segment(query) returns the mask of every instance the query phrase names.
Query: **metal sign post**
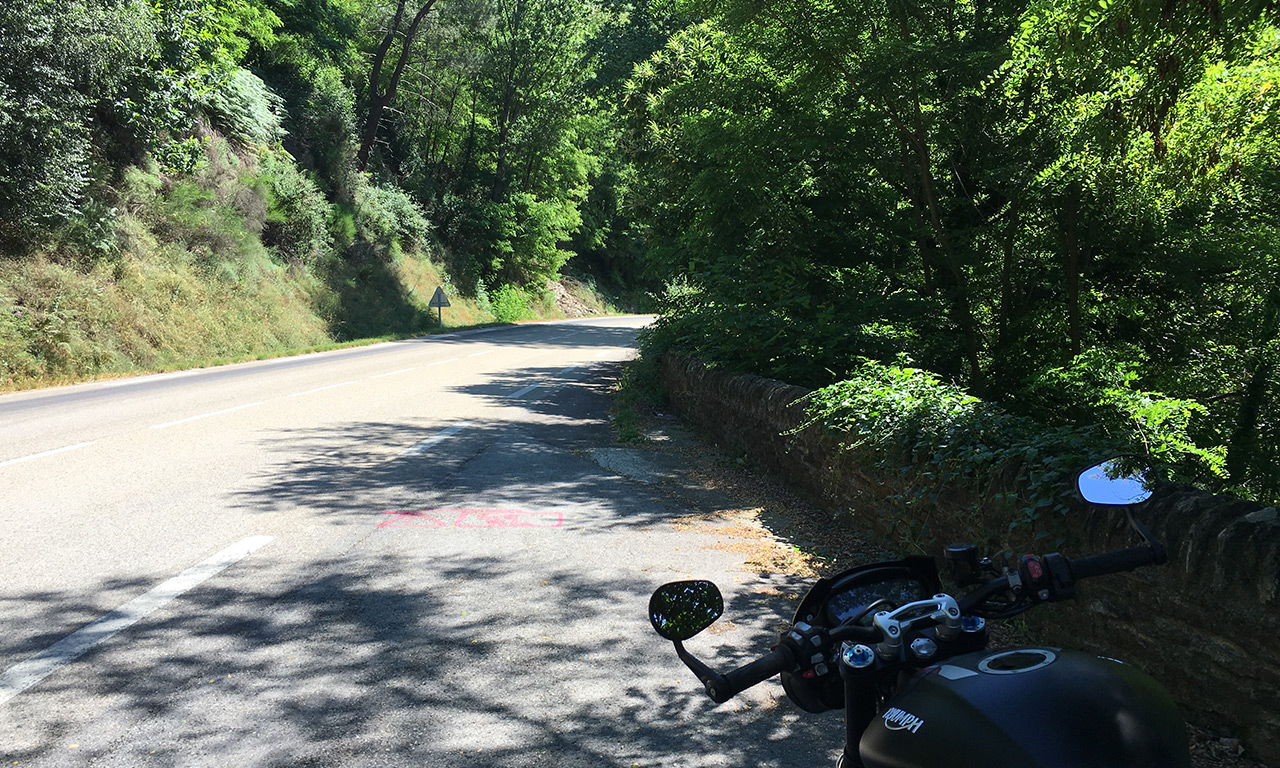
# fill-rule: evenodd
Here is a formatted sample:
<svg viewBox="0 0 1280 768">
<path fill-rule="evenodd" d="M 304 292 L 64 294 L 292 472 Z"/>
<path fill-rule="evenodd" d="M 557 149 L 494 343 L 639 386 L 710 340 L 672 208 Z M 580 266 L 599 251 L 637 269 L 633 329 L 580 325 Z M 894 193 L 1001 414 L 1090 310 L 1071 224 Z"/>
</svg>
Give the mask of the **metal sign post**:
<svg viewBox="0 0 1280 768">
<path fill-rule="evenodd" d="M 438 287 L 429 303 L 429 308 L 437 308 L 439 313 L 439 327 L 443 329 L 443 318 L 442 311 L 443 307 L 447 307 L 451 305 L 442 287 Z"/>
</svg>

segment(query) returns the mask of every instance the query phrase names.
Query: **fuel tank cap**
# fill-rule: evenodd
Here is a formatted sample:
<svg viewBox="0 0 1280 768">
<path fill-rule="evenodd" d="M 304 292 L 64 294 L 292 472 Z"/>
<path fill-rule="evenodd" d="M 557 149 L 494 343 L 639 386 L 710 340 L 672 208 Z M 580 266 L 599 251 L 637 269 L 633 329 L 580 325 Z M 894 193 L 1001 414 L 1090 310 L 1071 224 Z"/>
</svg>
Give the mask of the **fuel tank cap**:
<svg viewBox="0 0 1280 768">
<path fill-rule="evenodd" d="M 988 674 L 1005 675 L 1026 673 L 1046 667 L 1057 659 L 1057 655 L 1053 650 L 1038 648 L 1022 648 L 993 654 L 979 662 L 978 667 L 980 671 Z"/>
</svg>

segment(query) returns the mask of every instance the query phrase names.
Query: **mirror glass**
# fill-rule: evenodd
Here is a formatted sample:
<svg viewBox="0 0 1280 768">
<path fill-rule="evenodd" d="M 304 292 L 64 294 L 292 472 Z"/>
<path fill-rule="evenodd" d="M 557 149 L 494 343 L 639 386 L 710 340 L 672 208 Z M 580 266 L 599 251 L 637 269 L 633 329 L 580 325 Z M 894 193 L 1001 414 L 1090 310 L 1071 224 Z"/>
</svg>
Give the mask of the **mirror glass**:
<svg viewBox="0 0 1280 768">
<path fill-rule="evenodd" d="M 1077 479 L 1077 488 L 1086 502 L 1102 505 L 1127 505 L 1140 503 L 1148 499 L 1152 494 L 1147 477 L 1149 468 L 1142 460 L 1135 457 L 1117 457 L 1103 462 L 1080 473 Z"/>
<path fill-rule="evenodd" d="M 682 641 L 694 636 L 713 623 L 723 612 L 723 601 L 717 586 L 709 581 L 698 580 L 668 583 L 657 589 L 651 597 L 649 608 L 651 622 L 658 634 L 670 640 Z"/>
</svg>

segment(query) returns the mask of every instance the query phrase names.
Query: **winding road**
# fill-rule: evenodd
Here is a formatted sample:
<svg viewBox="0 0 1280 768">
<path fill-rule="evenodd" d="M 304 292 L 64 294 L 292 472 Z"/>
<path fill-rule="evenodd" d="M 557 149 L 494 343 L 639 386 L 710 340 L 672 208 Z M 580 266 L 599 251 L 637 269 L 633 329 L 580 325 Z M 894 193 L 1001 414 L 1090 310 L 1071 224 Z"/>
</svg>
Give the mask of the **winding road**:
<svg viewBox="0 0 1280 768">
<path fill-rule="evenodd" d="M 659 583 L 698 574 L 747 587 L 753 579 L 731 550 L 702 547 L 670 522 L 689 512 L 650 485 L 622 478 L 591 459 L 594 449 L 612 444 L 609 390 L 647 317 L 619 317 L 501 327 L 298 357 L 0 396 L 0 764 L 31 766 L 598 766 L 807 765 L 828 759 L 839 741 L 839 722 L 826 722 L 818 737 L 782 740 L 796 725 L 794 715 L 712 707 L 645 619 L 647 595 Z M 767 615 L 699 647 L 710 656 L 720 643 L 741 653 L 759 648 L 769 625 Z"/>
</svg>

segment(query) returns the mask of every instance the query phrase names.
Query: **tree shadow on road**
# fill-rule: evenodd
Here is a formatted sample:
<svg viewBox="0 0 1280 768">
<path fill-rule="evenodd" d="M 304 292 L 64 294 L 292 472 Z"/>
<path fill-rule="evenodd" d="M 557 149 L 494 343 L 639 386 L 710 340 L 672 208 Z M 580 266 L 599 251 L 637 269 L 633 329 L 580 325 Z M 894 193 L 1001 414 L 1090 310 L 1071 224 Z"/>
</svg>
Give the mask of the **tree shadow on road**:
<svg viewBox="0 0 1280 768">
<path fill-rule="evenodd" d="M 598 574 L 570 565 L 531 574 L 525 561 L 456 554 L 425 560 L 406 555 L 338 558 L 318 565 L 305 578 L 282 590 L 221 585 L 192 592 L 176 609 L 101 647 L 90 659 L 95 675 L 55 675 L 31 695 L 48 701 L 100 699 L 110 704 L 92 723 L 59 723 L 19 752 L 0 749 L 7 761 L 59 764 L 144 765 L 684 766 L 721 765 L 797 766 L 826 758 L 841 736 L 836 717 L 790 724 L 789 707 L 754 698 L 755 707 L 712 706 L 666 644 L 649 631 L 643 613 L 649 585 L 614 568 Z M 739 651 L 767 649 L 767 631 L 730 632 Z M 96 746 L 86 731 L 123 725 L 129 736 Z M 747 595 L 730 601 L 730 613 L 742 616 L 762 609 Z M 524 599 L 531 576 L 538 582 L 537 600 Z M 66 741 L 80 741 L 74 761 L 68 761 Z M 708 637 L 701 650 L 711 660 L 715 643 Z M 132 662 L 115 663 L 126 643 Z"/>
<path fill-rule="evenodd" d="M 831 759 L 843 736 L 838 714 L 800 716 L 770 683 L 718 708 L 647 623 L 647 597 L 657 584 L 696 572 L 726 577 L 726 617 L 716 629 L 689 642 L 690 650 L 724 670 L 767 651 L 796 585 L 738 570 L 739 555 L 704 549 L 697 538 L 670 525 L 690 512 L 650 487 L 619 478 L 580 454 L 608 425 L 576 416 L 571 397 L 603 398 L 603 389 L 579 389 L 562 397 L 521 400 L 508 418 L 482 419 L 449 438 L 447 448 L 400 455 L 449 424 L 443 421 L 365 422 L 276 432 L 267 436 L 268 462 L 235 501 L 248 509 L 318 518 L 348 528 L 322 560 L 277 558 L 275 567 L 234 567 L 90 652 L 84 659 L 20 696 L 0 732 L 0 756 L 23 765 L 480 766 L 807 766 Z M 514 506 L 539 518 L 495 517 L 480 527 L 437 525 L 385 513 Z M 76 604 L 75 595 L 15 595 L 50 607 Z"/>
</svg>

